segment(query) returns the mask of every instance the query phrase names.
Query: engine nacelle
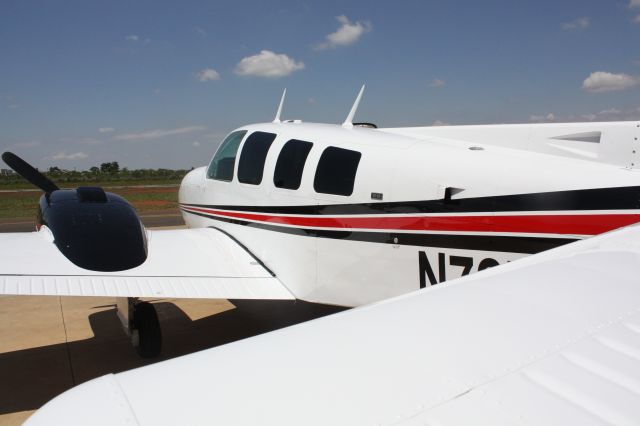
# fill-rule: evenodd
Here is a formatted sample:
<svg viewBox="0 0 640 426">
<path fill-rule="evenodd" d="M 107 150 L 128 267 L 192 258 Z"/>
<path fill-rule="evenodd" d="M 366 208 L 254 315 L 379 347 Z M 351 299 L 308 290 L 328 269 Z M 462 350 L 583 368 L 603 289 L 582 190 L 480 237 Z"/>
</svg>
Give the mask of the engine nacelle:
<svg viewBox="0 0 640 426">
<path fill-rule="evenodd" d="M 100 187 L 80 187 L 75 190 L 57 190 L 45 194 L 40 198 L 37 222 L 38 227 L 45 225 L 52 231 L 54 243 L 63 255 L 77 266 L 93 271 L 110 272 L 131 269 L 143 263 L 147 257 L 147 241 L 145 229 L 132 206 L 123 198 L 115 194 L 106 192 Z"/>
</svg>

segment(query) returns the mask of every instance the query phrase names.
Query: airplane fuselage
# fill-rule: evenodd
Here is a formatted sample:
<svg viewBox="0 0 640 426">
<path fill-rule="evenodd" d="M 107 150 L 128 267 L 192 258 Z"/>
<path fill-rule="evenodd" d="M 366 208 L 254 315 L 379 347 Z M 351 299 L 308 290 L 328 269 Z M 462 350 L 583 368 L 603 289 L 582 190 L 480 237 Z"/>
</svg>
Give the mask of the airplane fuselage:
<svg viewBox="0 0 640 426">
<path fill-rule="evenodd" d="M 353 306 L 380 300 L 518 259 L 525 256 L 640 221 L 640 173 L 613 165 L 483 144 L 461 143 L 437 137 L 426 141 L 373 129 L 309 123 L 287 122 L 250 125 L 236 130 L 222 144 L 209 167 L 196 168 L 185 177 L 180 189 L 180 207 L 188 227 L 215 227 L 228 233 L 264 263 L 297 298 L 314 302 Z"/>
</svg>

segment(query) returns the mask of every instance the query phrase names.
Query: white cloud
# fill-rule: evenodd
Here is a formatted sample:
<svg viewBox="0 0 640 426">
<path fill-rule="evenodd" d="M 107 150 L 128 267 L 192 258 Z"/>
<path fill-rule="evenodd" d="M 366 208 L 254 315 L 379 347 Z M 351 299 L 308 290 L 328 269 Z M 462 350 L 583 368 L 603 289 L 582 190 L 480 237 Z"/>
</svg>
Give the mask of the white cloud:
<svg viewBox="0 0 640 426">
<path fill-rule="evenodd" d="M 195 147 L 200 147 L 201 145 L 199 141 L 195 141 L 191 144 Z"/>
<path fill-rule="evenodd" d="M 105 133 L 114 132 L 115 130 L 114 128 L 110 127 L 102 127 L 98 129 L 99 134 L 100 133 Z"/>
<path fill-rule="evenodd" d="M 303 62 L 297 62 L 285 54 L 277 54 L 272 51 L 267 50 L 263 50 L 258 54 L 243 58 L 237 65 L 235 69 L 235 73 L 242 76 L 253 76 L 271 78 L 277 78 L 286 76 L 296 71 L 304 69 L 305 66 Z"/>
<path fill-rule="evenodd" d="M 446 84 L 445 80 L 436 78 L 434 79 L 433 79 L 429 85 L 431 87 L 437 88 L 438 87 L 442 87 Z"/>
<path fill-rule="evenodd" d="M 205 30 L 200 27 L 195 27 L 194 29 L 196 33 L 203 37 L 207 37 L 208 35 L 208 34 Z"/>
<path fill-rule="evenodd" d="M 591 121 L 595 120 L 616 121 L 620 121 L 637 120 L 640 116 L 640 108 L 624 109 L 614 108 L 612 107 L 595 113 L 585 114 L 581 117 Z"/>
<path fill-rule="evenodd" d="M 41 146 L 42 144 L 40 141 L 32 140 L 28 141 L 20 142 L 10 146 L 13 148 L 21 148 L 19 149 L 26 148 L 32 148 Z"/>
<path fill-rule="evenodd" d="M 640 83 L 640 78 L 624 74 L 615 74 L 607 72 L 599 71 L 591 73 L 583 82 L 582 88 L 590 92 L 597 93 L 625 90 L 634 87 Z"/>
<path fill-rule="evenodd" d="M 3 100 L 7 102 L 7 108 L 12 109 L 16 109 L 20 108 L 20 106 L 17 102 L 15 97 L 10 95 L 0 95 L 0 100 Z"/>
<path fill-rule="evenodd" d="M 213 81 L 221 79 L 219 73 L 215 70 L 211 68 L 207 68 L 200 71 L 196 74 L 196 78 L 201 82 Z"/>
<path fill-rule="evenodd" d="M 88 158 L 88 155 L 82 152 L 78 152 L 70 154 L 66 154 L 64 151 L 56 154 L 52 156 L 53 161 L 54 160 L 75 160 L 84 159 Z"/>
<path fill-rule="evenodd" d="M 308 104 L 312 105 L 317 103 L 316 99 L 313 97 L 309 97 L 307 101 Z"/>
<path fill-rule="evenodd" d="M 449 123 L 441 121 L 442 120 L 435 120 L 432 124 L 432 126 L 448 126 L 449 124 Z"/>
<path fill-rule="evenodd" d="M 532 115 L 529 117 L 529 121 L 536 122 L 555 121 L 556 117 L 554 113 L 548 113 L 545 115 Z"/>
<path fill-rule="evenodd" d="M 638 16 L 635 16 L 632 22 L 638 24 L 640 23 L 640 15 L 636 15 Z"/>
<path fill-rule="evenodd" d="M 636 7 L 640 7 L 640 0 L 630 0 L 629 7 L 631 8 Z"/>
<path fill-rule="evenodd" d="M 590 25 L 590 18 L 586 17 L 580 17 L 568 22 L 562 23 L 561 27 L 565 30 L 583 30 L 589 27 Z"/>
<path fill-rule="evenodd" d="M 125 40 L 135 44 L 140 43 L 144 44 L 145 45 L 149 44 L 152 40 L 148 38 L 142 39 L 140 36 L 133 34 L 125 36 Z"/>
<path fill-rule="evenodd" d="M 81 138 L 61 138 L 60 141 L 67 144 L 70 143 L 85 145 L 99 145 L 103 142 L 99 140 L 94 138 L 88 137 L 83 137 Z"/>
<path fill-rule="evenodd" d="M 174 129 L 152 129 L 137 133 L 129 133 L 116 135 L 113 139 L 123 141 L 131 141 L 148 140 L 157 139 L 169 136 L 192 133 L 198 131 L 206 129 L 204 126 L 188 126 Z"/>
<path fill-rule="evenodd" d="M 201 137 L 209 140 L 220 141 L 218 142 L 222 141 L 225 136 L 227 136 L 227 134 L 223 133 L 211 133 L 207 134 L 201 135 L 203 136 Z"/>
<path fill-rule="evenodd" d="M 358 21 L 354 23 L 350 22 L 348 18 L 344 15 L 341 15 L 336 18 L 341 25 L 335 32 L 329 34 L 325 37 L 326 41 L 319 44 L 314 48 L 317 50 L 323 50 L 351 45 L 360 39 L 362 35 L 372 30 L 372 25 L 368 22 L 364 22 Z"/>
<path fill-rule="evenodd" d="M 75 141 L 76 143 L 84 145 L 98 145 L 102 144 L 102 141 L 92 138 L 80 138 Z"/>
</svg>

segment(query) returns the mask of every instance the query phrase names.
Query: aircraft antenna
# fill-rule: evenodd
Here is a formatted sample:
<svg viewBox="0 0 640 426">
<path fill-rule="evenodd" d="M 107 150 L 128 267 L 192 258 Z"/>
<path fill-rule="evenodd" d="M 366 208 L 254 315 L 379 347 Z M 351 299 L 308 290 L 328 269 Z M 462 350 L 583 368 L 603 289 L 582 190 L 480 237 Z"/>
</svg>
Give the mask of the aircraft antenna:
<svg viewBox="0 0 640 426">
<path fill-rule="evenodd" d="M 277 111 L 275 119 L 274 118 L 273 123 L 281 123 L 281 119 L 280 118 L 286 93 L 286 88 L 285 88 L 282 95 Z"/>
<path fill-rule="evenodd" d="M 343 121 L 342 127 L 347 128 L 353 128 L 353 119 L 358 107 L 365 88 L 365 85 L 363 84 L 357 97 L 347 117 L 344 122 Z"/>
</svg>

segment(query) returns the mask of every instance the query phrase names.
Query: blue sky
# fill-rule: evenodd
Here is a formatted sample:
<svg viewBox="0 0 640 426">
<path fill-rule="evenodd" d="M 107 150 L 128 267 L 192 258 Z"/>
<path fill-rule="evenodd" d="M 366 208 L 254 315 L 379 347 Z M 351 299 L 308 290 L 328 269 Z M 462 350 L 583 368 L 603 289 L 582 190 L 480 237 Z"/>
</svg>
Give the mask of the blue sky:
<svg viewBox="0 0 640 426">
<path fill-rule="evenodd" d="M 216 1 L 48 1 L 6 0 L 0 4 L 0 148 L 18 153 L 39 167 L 87 168 L 107 161 L 119 161 L 123 166 L 187 168 L 207 164 L 222 136 L 242 124 L 272 120 L 283 88 L 289 89 L 283 117 L 320 122 L 342 122 L 362 82 L 368 85 L 356 119 L 388 126 L 553 121 L 597 121 L 640 118 L 640 0 L 486 1 L 398 1 L 394 2 L 338 1 L 272 1 L 268 2 Z"/>
</svg>

